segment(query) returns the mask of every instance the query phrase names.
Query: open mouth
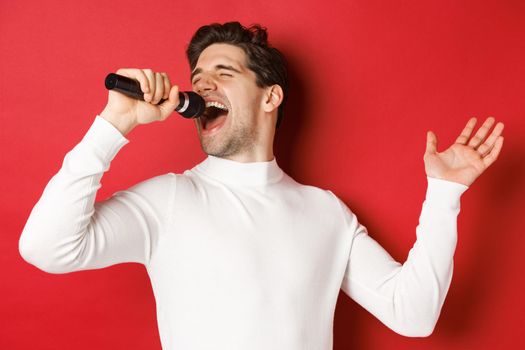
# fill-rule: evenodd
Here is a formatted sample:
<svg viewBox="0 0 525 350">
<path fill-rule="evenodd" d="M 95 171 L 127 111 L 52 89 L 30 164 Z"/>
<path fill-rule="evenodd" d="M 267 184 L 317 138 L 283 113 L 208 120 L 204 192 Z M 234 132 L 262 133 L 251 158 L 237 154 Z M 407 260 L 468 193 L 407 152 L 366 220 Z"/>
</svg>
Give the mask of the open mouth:
<svg viewBox="0 0 525 350">
<path fill-rule="evenodd" d="M 216 129 L 220 128 L 225 122 L 229 111 L 227 107 L 223 104 L 219 102 L 213 101 L 206 101 L 206 108 L 204 112 L 200 117 L 202 128 L 202 130 L 210 131 Z"/>
</svg>

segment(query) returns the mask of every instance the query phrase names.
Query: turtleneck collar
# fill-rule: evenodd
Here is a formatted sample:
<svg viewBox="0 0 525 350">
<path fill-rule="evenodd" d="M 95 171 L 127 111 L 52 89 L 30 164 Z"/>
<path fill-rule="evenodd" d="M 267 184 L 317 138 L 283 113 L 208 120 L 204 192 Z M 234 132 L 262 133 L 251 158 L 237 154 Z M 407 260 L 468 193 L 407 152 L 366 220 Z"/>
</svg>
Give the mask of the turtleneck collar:
<svg viewBox="0 0 525 350">
<path fill-rule="evenodd" d="M 275 157 L 271 161 L 261 162 L 256 162 L 244 163 L 209 155 L 205 160 L 193 168 L 194 171 L 224 183 L 235 185 L 258 186 L 278 182 L 283 176 L 283 172 L 277 164 Z"/>
</svg>

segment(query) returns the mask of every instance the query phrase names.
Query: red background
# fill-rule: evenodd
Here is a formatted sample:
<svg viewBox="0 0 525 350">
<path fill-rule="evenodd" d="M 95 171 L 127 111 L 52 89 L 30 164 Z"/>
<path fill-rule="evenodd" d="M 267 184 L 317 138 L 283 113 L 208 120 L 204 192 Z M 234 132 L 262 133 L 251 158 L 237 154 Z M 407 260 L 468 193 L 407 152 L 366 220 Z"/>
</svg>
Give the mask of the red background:
<svg viewBox="0 0 525 350">
<path fill-rule="evenodd" d="M 50 178 L 59 170 L 65 154 L 78 143 L 106 102 L 107 94 L 102 82 L 106 74 L 124 66 L 166 71 L 183 89 L 191 88 L 184 50 L 193 32 L 202 24 L 238 20 L 245 24 L 260 23 L 269 28 L 270 41 L 284 52 L 290 63 L 291 95 L 276 143 L 276 157 L 282 168 L 299 181 L 332 190 L 349 205 L 372 234 L 393 256 L 403 262 L 412 244 L 426 184 L 422 159 L 427 129 L 436 132 L 441 150 L 455 140 L 470 115 L 483 120 L 490 115 L 505 123 L 505 143 L 499 159 L 462 197 L 462 211 L 459 218 L 459 239 L 451 288 L 434 333 L 428 338 L 406 338 L 389 330 L 341 292 L 335 316 L 335 349 L 465 349 L 524 348 L 523 328 L 525 309 L 523 273 L 525 168 L 525 2 L 520 0 L 460 1 L 374 1 L 369 0 L 284 2 L 280 0 L 248 1 L 35 1 L 3 0 L 0 4 L 0 91 L 1 207 L 0 264 L 3 273 L 0 282 L 0 349 L 160 349 L 154 298 L 145 269 L 139 264 L 121 264 L 105 269 L 58 275 L 47 274 L 24 262 L 18 252 L 18 239 L 28 216 Z M 173 114 L 167 121 L 136 128 L 128 137 L 131 142 L 120 151 L 104 178 L 99 200 L 152 176 L 168 172 L 181 172 L 205 158 L 200 149 L 193 124 Z"/>
</svg>

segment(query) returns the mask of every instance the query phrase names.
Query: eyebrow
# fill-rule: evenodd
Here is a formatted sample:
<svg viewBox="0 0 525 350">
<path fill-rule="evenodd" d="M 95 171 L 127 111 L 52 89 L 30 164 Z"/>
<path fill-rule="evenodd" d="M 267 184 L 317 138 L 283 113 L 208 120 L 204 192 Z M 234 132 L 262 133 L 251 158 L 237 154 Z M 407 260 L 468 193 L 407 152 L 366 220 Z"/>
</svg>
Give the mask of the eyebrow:
<svg viewBox="0 0 525 350">
<path fill-rule="evenodd" d="M 216 71 L 222 69 L 232 71 L 237 73 L 241 73 L 242 72 L 238 70 L 232 66 L 219 64 L 220 65 L 216 65 L 215 68 Z M 202 70 L 201 68 L 197 68 L 191 73 L 190 80 L 193 80 L 194 76 L 202 72 Z"/>
</svg>

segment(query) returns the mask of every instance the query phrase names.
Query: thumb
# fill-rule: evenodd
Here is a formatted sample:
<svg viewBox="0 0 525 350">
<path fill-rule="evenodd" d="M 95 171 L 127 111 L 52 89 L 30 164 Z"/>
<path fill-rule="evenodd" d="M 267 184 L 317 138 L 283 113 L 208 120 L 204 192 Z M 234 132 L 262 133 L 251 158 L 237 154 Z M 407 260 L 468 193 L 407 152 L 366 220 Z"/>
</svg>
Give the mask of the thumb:
<svg viewBox="0 0 525 350">
<path fill-rule="evenodd" d="M 160 103 L 159 107 L 162 111 L 163 115 L 167 116 L 173 112 L 178 105 L 179 103 L 179 88 L 177 85 L 173 85 L 170 90 L 168 99 L 161 104 Z"/>
<path fill-rule="evenodd" d="M 426 149 L 425 153 L 428 154 L 432 154 L 437 152 L 437 138 L 435 134 L 431 131 L 428 131 L 427 134 L 427 138 Z"/>
</svg>

